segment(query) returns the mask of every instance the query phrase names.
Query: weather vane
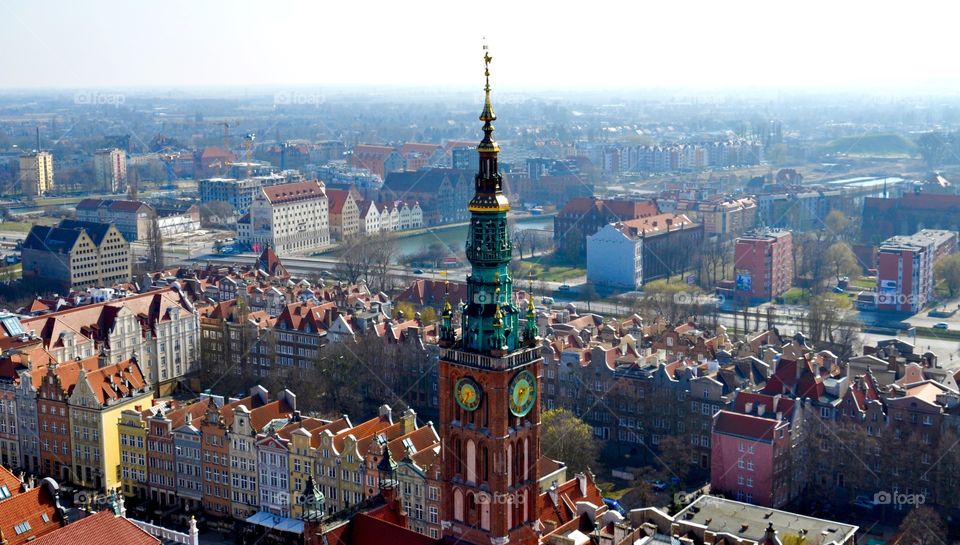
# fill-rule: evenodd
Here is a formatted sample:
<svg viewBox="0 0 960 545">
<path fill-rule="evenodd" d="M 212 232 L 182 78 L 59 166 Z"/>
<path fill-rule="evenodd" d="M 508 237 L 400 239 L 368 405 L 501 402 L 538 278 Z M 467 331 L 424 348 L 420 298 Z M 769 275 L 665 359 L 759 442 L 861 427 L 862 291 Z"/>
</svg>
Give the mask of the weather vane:
<svg viewBox="0 0 960 545">
<path fill-rule="evenodd" d="M 485 71 L 485 75 L 488 79 L 490 74 L 489 69 L 489 65 L 493 58 L 489 54 L 488 46 L 486 43 L 484 38 L 483 50 L 484 52 Z M 488 83 L 489 85 L 489 80 Z"/>
</svg>

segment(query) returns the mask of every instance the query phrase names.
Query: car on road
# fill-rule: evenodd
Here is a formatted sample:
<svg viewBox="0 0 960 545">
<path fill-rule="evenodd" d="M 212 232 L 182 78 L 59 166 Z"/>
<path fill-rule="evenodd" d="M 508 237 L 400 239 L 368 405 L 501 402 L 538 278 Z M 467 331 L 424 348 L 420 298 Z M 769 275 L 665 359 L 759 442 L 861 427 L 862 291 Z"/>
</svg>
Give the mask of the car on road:
<svg viewBox="0 0 960 545">
<path fill-rule="evenodd" d="M 668 485 L 663 481 L 658 479 L 656 480 L 650 481 L 650 485 L 653 490 L 658 491 L 662 491 L 666 490 Z"/>
<path fill-rule="evenodd" d="M 545 305 L 553 305 L 555 300 L 551 297 L 546 297 L 546 296 L 541 299 L 541 303 Z"/>
<path fill-rule="evenodd" d="M 571 290 L 571 286 L 567 284 L 562 284 L 558 289 L 557 291 L 562 292 L 567 292 Z"/>
<path fill-rule="evenodd" d="M 622 515 L 626 515 L 627 513 L 626 509 L 623 507 L 619 501 L 614 499 L 608 498 L 603 498 L 603 502 L 608 508 L 617 512 Z"/>
<path fill-rule="evenodd" d="M 833 288 L 833 292 L 839 294 L 841 294 L 845 292 L 844 288 L 840 286 L 836 286 Z"/>
<path fill-rule="evenodd" d="M 949 324 L 946 322 L 937 322 L 939 323 L 935 323 L 932 327 L 935 329 L 941 329 L 945 330 L 949 328 Z"/>
<path fill-rule="evenodd" d="M 424 270 L 422 269 L 415 269 L 413 272 L 418 275 L 424 274 Z"/>
</svg>

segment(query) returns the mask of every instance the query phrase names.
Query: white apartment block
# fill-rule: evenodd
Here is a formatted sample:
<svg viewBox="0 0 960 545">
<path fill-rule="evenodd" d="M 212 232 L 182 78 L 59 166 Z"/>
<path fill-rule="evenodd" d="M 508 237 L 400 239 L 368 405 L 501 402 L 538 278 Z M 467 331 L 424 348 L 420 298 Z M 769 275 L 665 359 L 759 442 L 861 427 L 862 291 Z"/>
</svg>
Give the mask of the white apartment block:
<svg viewBox="0 0 960 545">
<path fill-rule="evenodd" d="M 94 176 L 97 187 L 104 192 L 115 193 L 123 191 L 126 185 L 126 157 L 124 152 L 119 149 L 99 149 L 93 155 Z"/>
<path fill-rule="evenodd" d="M 254 195 L 249 214 L 249 228 L 244 230 L 245 238 L 240 240 L 255 247 L 270 245 L 278 255 L 307 252 L 321 248 L 330 244 L 328 201 L 323 183 L 316 181 L 307 181 L 263 187 Z"/>
<path fill-rule="evenodd" d="M 642 239 L 638 237 L 632 237 L 625 233 L 622 228 L 614 224 L 608 224 L 595 234 L 587 237 L 587 277 L 589 282 L 599 285 L 632 290 L 639 289 L 643 284 L 642 265 Z"/>
<path fill-rule="evenodd" d="M 19 179 L 23 195 L 42 196 L 52 190 L 54 186 L 53 155 L 49 152 L 43 151 L 36 151 L 22 154 L 19 159 Z"/>
</svg>

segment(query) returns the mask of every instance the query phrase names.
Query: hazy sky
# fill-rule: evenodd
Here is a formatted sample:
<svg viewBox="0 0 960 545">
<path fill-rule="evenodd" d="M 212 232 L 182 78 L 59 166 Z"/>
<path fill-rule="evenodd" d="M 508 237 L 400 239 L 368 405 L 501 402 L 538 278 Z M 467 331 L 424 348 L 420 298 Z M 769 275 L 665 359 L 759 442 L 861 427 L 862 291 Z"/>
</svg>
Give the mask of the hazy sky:
<svg viewBox="0 0 960 545">
<path fill-rule="evenodd" d="M 959 9 L 950 1 L 767 0 L 763 1 L 646 0 L 554 2 L 458 0 L 436 1 L 320 0 L 307 1 L 99 0 L 0 0 L 0 87 L 250 86 L 413 85 L 456 87 L 482 85 L 482 38 L 486 37 L 494 59 L 494 85 L 513 90 L 552 88 L 690 87 L 708 90 L 725 87 L 816 88 L 856 87 L 915 88 L 960 81 L 952 24 Z"/>
</svg>

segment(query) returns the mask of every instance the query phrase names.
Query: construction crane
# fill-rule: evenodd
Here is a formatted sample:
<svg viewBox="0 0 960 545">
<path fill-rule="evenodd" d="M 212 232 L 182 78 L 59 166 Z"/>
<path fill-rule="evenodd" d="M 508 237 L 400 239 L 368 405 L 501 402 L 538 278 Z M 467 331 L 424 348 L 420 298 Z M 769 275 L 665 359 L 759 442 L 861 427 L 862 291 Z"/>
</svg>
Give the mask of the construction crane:
<svg viewBox="0 0 960 545">
<path fill-rule="evenodd" d="M 247 177 L 250 178 L 252 173 L 252 153 L 253 143 L 256 138 L 256 134 L 252 132 L 248 132 L 245 136 L 246 155 L 245 159 L 246 165 Z"/>
<path fill-rule="evenodd" d="M 175 189 L 176 187 L 174 183 L 175 178 L 174 161 L 179 157 L 179 153 L 173 153 L 170 147 L 164 149 L 160 155 L 160 157 L 164 165 L 167 180 L 166 189 L 171 190 Z"/>
</svg>

